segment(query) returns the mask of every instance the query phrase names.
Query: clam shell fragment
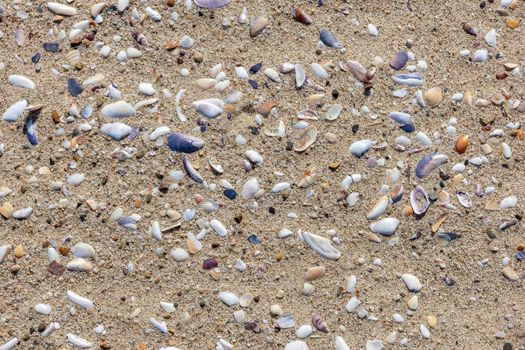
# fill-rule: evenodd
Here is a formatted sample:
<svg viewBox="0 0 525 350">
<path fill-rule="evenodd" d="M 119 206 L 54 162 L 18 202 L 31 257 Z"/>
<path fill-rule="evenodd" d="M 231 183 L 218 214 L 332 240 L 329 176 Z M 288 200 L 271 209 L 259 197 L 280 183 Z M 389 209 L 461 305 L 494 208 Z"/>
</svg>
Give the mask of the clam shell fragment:
<svg viewBox="0 0 525 350">
<path fill-rule="evenodd" d="M 303 232 L 302 236 L 307 245 L 315 251 L 321 256 L 330 260 L 338 260 L 342 254 L 332 246 L 330 240 L 312 233 L 307 232 Z"/>
<path fill-rule="evenodd" d="M 317 129 L 315 126 L 311 125 L 305 129 L 300 137 L 296 142 L 294 145 L 294 150 L 297 152 L 303 152 L 315 142 L 318 134 Z"/>
</svg>

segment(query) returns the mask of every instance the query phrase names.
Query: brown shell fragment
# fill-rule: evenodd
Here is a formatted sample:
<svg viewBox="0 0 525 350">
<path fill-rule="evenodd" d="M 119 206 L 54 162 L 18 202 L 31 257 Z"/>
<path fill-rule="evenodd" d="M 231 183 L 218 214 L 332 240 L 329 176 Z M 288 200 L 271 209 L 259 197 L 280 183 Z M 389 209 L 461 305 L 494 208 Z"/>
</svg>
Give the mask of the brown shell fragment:
<svg viewBox="0 0 525 350">
<path fill-rule="evenodd" d="M 293 16 L 295 20 L 295 21 L 308 25 L 312 23 L 312 19 L 310 17 L 302 8 L 298 7 L 297 6 L 294 10 L 294 12 Z"/>
<path fill-rule="evenodd" d="M 267 101 L 265 102 L 257 108 L 257 113 L 258 113 L 264 117 L 268 117 L 270 114 L 272 109 L 278 105 L 279 104 L 273 101 Z"/>
<path fill-rule="evenodd" d="M 328 333 L 328 328 L 326 323 L 320 315 L 314 315 L 312 318 L 312 323 L 316 329 L 324 333 Z"/>
<path fill-rule="evenodd" d="M 317 137 L 317 130 L 315 126 L 311 125 L 305 129 L 303 133 L 294 145 L 294 150 L 297 152 L 303 152 L 315 142 Z"/>
<path fill-rule="evenodd" d="M 432 232 L 435 233 L 437 232 L 439 228 L 446 219 L 447 219 L 448 215 L 447 213 L 443 213 L 435 220 L 431 227 Z"/>
<path fill-rule="evenodd" d="M 473 36 L 477 36 L 477 32 L 475 28 L 469 23 L 468 22 L 464 22 L 463 25 L 463 30 L 467 33 Z"/>
<path fill-rule="evenodd" d="M 174 49 L 179 47 L 179 42 L 176 40 L 170 40 L 164 44 L 164 49 L 165 49 L 169 51 L 174 50 Z"/>
<path fill-rule="evenodd" d="M 49 272 L 55 275 L 62 275 L 64 272 L 65 271 L 63 266 L 55 260 L 49 264 L 47 269 L 48 269 Z"/>
<path fill-rule="evenodd" d="M 468 146 L 469 135 L 460 135 L 455 142 L 454 147 L 454 149 L 457 153 L 462 154 L 465 152 Z"/>
<path fill-rule="evenodd" d="M 268 23 L 268 18 L 264 16 L 263 16 L 255 18 L 251 21 L 250 26 L 250 33 L 251 37 L 255 37 L 261 33 L 266 27 Z"/>
</svg>

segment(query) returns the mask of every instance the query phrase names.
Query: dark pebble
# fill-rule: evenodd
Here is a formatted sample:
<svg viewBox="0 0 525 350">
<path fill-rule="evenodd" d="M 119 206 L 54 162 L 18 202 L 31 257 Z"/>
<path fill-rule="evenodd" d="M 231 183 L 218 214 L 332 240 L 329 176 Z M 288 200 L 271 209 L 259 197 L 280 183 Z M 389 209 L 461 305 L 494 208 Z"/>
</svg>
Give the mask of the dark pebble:
<svg viewBox="0 0 525 350">
<path fill-rule="evenodd" d="M 218 262 L 216 258 L 209 258 L 203 262 L 203 269 L 207 269 L 206 270 L 214 268 L 218 266 Z"/>
<path fill-rule="evenodd" d="M 80 86 L 76 79 L 72 78 L 69 78 L 67 83 L 68 85 L 68 89 L 71 96 L 76 97 L 82 93 L 84 89 Z"/>
<path fill-rule="evenodd" d="M 36 54 L 32 56 L 31 61 L 36 64 L 37 63 L 39 62 L 41 57 L 41 53 L 39 52 L 36 53 Z"/>
<path fill-rule="evenodd" d="M 503 350 L 512 350 L 513 348 L 512 344 L 510 343 L 505 343 L 503 347 Z"/>
<path fill-rule="evenodd" d="M 55 53 L 60 51 L 60 47 L 58 43 L 45 43 L 44 42 L 43 47 L 45 51 Z"/>
<path fill-rule="evenodd" d="M 253 244 L 260 244 L 262 241 L 259 239 L 258 238 L 255 234 L 251 234 L 253 235 L 248 236 L 248 241 Z"/>
<path fill-rule="evenodd" d="M 258 89 L 259 86 L 257 82 L 253 80 L 248 80 L 249 83 L 253 89 Z"/>
<path fill-rule="evenodd" d="M 235 190 L 233 189 L 227 189 L 223 192 L 225 196 L 231 200 L 234 200 L 236 198 L 237 194 Z"/>
<path fill-rule="evenodd" d="M 445 284 L 450 287 L 454 286 L 456 283 L 456 281 L 454 279 L 447 276 L 445 276 L 444 279 Z"/>
<path fill-rule="evenodd" d="M 354 134 L 359 130 L 359 126 L 358 124 L 354 124 L 353 126 L 352 124 L 352 131 Z"/>
<path fill-rule="evenodd" d="M 249 72 L 252 74 L 256 74 L 262 67 L 262 63 L 258 63 L 256 64 L 249 69 Z"/>
</svg>

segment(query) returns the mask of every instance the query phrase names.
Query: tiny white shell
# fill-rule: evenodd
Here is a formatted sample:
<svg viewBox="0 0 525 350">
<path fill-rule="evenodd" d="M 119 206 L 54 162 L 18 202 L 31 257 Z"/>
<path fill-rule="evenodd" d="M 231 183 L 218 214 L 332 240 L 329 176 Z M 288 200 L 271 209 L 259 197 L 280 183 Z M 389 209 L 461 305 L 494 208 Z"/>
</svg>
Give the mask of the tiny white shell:
<svg viewBox="0 0 525 350">
<path fill-rule="evenodd" d="M 94 307 L 94 303 L 90 300 L 86 298 L 81 296 L 70 290 L 68 290 L 67 293 L 68 298 L 75 304 L 85 309 L 90 309 Z"/>
<path fill-rule="evenodd" d="M 35 85 L 33 81 L 28 78 L 28 77 L 20 75 L 9 75 L 8 80 L 12 85 L 17 87 L 26 89 L 33 90 L 35 89 Z"/>
</svg>

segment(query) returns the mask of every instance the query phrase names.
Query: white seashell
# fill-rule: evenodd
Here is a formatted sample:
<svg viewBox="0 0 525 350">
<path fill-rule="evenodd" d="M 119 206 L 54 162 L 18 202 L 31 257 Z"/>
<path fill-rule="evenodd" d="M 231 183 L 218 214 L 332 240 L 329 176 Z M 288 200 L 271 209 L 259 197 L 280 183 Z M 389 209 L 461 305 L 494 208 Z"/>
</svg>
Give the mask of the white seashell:
<svg viewBox="0 0 525 350">
<path fill-rule="evenodd" d="M 106 3 L 104 2 L 100 3 L 97 3 L 92 5 L 90 9 L 90 12 L 93 18 L 96 18 L 102 11 L 106 6 Z"/>
<path fill-rule="evenodd" d="M 12 217 L 16 219 L 21 220 L 26 219 L 32 214 L 33 210 L 31 207 L 26 207 L 28 208 L 23 208 L 13 212 Z"/>
<path fill-rule="evenodd" d="M 243 67 L 239 66 L 237 67 L 235 67 L 235 72 L 238 78 L 242 79 L 243 80 L 247 80 L 249 79 L 249 75 L 247 70 Z"/>
<path fill-rule="evenodd" d="M 104 58 L 107 58 L 109 56 L 111 49 L 112 48 L 108 45 L 104 45 L 99 51 L 100 56 Z"/>
<path fill-rule="evenodd" d="M 356 310 L 356 309 L 361 303 L 361 301 L 355 297 L 352 297 L 347 303 L 345 307 L 348 312 L 352 312 Z"/>
<path fill-rule="evenodd" d="M 328 120 L 332 121 L 338 118 L 343 108 L 342 105 L 339 104 L 335 104 L 331 106 L 326 113 L 325 118 Z"/>
<path fill-rule="evenodd" d="M 328 239 L 309 232 L 303 232 L 302 236 L 304 240 L 309 247 L 315 251 L 320 255 L 330 260 L 338 260 L 342 254 L 331 245 L 331 241 Z"/>
<path fill-rule="evenodd" d="M 242 100 L 243 94 L 243 93 L 239 91 L 235 91 L 229 95 L 224 99 L 224 103 L 227 104 L 234 104 L 238 103 Z"/>
<path fill-rule="evenodd" d="M 92 343 L 71 333 L 68 333 L 67 336 L 68 341 L 73 345 L 78 347 L 81 348 L 90 348 L 92 347 Z"/>
<path fill-rule="evenodd" d="M 372 24 L 368 24 L 367 26 L 367 30 L 370 35 L 376 37 L 377 37 L 379 33 L 377 28 L 376 26 Z"/>
<path fill-rule="evenodd" d="M 134 105 L 135 110 L 137 110 L 145 106 L 149 106 L 154 104 L 159 100 L 156 98 L 150 98 L 148 99 L 142 100 L 138 102 Z"/>
<path fill-rule="evenodd" d="M 496 47 L 497 38 L 497 34 L 495 29 L 492 29 L 488 32 L 487 32 L 484 38 L 487 44 L 492 47 Z"/>
<path fill-rule="evenodd" d="M 428 339 L 430 338 L 430 332 L 426 326 L 422 324 L 420 326 L 420 332 L 423 337 L 423 338 Z"/>
<path fill-rule="evenodd" d="M 286 63 L 281 64 L 280 68 L 280 72 L 284 74 L 287 74 L 293 72 L 295 69 L 295 65 L 289 62 L 284 62 Z"/>
<path fill-rule="evenodd" d="M 393 234 L 397 229 L 399 225 L 400 221 L 396 218 L 394 218 L 388 217 L 390 218 L 385 218 L 376 222 L 372 223 L 370 226 L 370 230 L 375 233 L 378 233 L 382 235 L 389 236 Z"/>
<path fill-rule="evenodd" d="M 186 35 L 184 36 L 183 36 L 179 42 L 179 46 L 183 49 L 189 49 L 193 46 L 194 42 L 194 40 L 190 37 Z"/>
<path fill-rule="evenodd" d="M 132 132 L 132 128 L 129 126 L 123 123 L 106 123 L 101 126 L 101 132 L 106 135 L 109 136 L 115 140 L 119 141 L 123 139 L 128 136 Z"/>
<path fill-rule="evenodd" d="M 278 83 L 282 82 L 281 77 L 280 79 L 279 73 L 275 70 L 271 68 L 267 68 L 264 70 L 264 74 L 273 81 Z"/>
<path fill-rule="evenodd" d="M 476 50 L 473 55 L 472 61 L 475 62 L 485 62 L 488 58 L 488 51 L 483 49 L 479 50 Z"/>
<path fill-rule="evenodd" d="M 307 350 L 309 349 L 306 343 L 302 341 L 292 341 L 288 343 L 287 343 L 284 349 L 285 350 Z"/>
<path fill-rule="evenodd" d="M 175 260 L 175 261 L 180 262 L 187 260 L 189 257 L 189 255 L 187 251 L 181 248 L 175 248 L 177 249 L 173 249 L 170 254 Z"/>
<path fill-rule="evenodd" d="M 83 30 L 81 29 L 72 29 L 69 33 L 69 39 L 72 40 L 80 36 L 83 32 Z"/>
<path fill-rule="evenodd" d="M 107 117 L 116 118 L 126 118 L 135 115 L 136 111 L 132 105 L 124 101 L 120 101 L 107 105 L 102 108 L 102 112 L 103 116 Z"/>
<path fill-rule="evenodd" d="M 62 4 L 54 2 L 48 2 L 47 6 L 50 11 L 56 14 L 61 15 L 68 16 L 72 16 L 77 14 L 77 12 L 76 8 Z"/>
<path fill-rule="evenodd" d="M 168 333 L 168 329 L 164 321 L 160 322 L 155 319 L 156 318 L 151 317 L 150 320 L 150 322 L 155 329 L 156 329 L 160 332 L 166 334 Z"/>
<path fill-rule="evenodd" d="M 219 299 L 225 304 L 230 307 L 238 304 L 239 302 L 239 297 L 236 295 L 230 292 L 220 292 L 218 295 Z"/>
<path fill-rule="evenodd" d="M 153 141 L 157 140 L 158 138 L 166 135 L 170 133 L 170 128 L 166 126 L 162 126 L 157 128 L 150 134 L 150 140 Z"/>
<path fill-rule="evenodd" d="M 132 58 L 137 58 L 141 56 L 142 54 L 142 52 L 140 50 L 133 47 L 130 47 L 126 49 L 126 53 L 127 57 Z"/>
<path fill-rule="evenodd" d="M 68 298 L 75 304 L 85 309 L 90 309 L 94 307 L 94 303 L 90 300 L 75 293 L 75 292 L 68 290 L 67 293 Z"/>
<path fill-rule="evenodd" d="M 341 336 L 337 336 L 335 339 L 335 350 L 350 350 L 350 349 L 344 340 Z"/>
<path fill-rule="evenodd" d="M 272 189 L 273 194 L 274 193 L 278 193 L 284 190 L 290 189 L 291 187 L 290 183 L 286 182 L 276 184 Z"/>
<path fill-rule="evenodd" d="M 403 281 L 406 285 L 408 289 L 409 290 L 413 292 L 417 292 L 422 289 L 422 285 L 420 282 L 417 277 L 411 274 L 403 274 L 401 277 Z"/>
<path fill-rule="evenodd" d="M 156 11 L 149 7 L 146 7 L 145 11 L 148 16 L 154 21 L 160 21 L 161 19 L 161 15 Z"/>
<path fill-rule="evenodd" d="M 357 192 L 353 192 L 349 194 L 346 199 L 347 203 L 350 206 L 348 207 L 352 207 L 356 205 L 359 199 L 359 193 Z"/>
<path fill-rule="evenodd" d="M 210 225 L 213 229 L 219 236 L 224 237 L 228 234 L 228 232 L 224 225 L 219 221 L 215 219 L 214 219 L 210 221 Z"/>
<path fill-rule="evenodd" d="M 118 0 L 117 4 L 117 8 L 118 12 L 122 12 L 127 8 L 129 4 L 129 0 Z"/>
<path fill-rule="evenodd" d="M 9 107 L 7 109 L 4 113 L 2 117 L 3 121 L 12 122 L 16 121 L 23 113 L 28 104 L 26 100 L 22 100 L 15 103 Z"/>
<path fill-rule="evenodd" d="M 224 80 L 219 82 L 215 85 L 215 89 L 219 91 L 222 91 L 227 89 L 230 85 L 230 80 Z"/>
<path fill-rule="evenodd" d="M 503 142 L 502 141 L 501 146 L 503 155 L 506 159 L 510 159 L 512 156 L 512 151 L 510 147 L 507 143 Z"/>
<path fill-rule="evenodd" d="M 306 80 L 306 76 L 304 70 L 300 64 L 296 64 L 294 68 L 295 69 L 295 73 L 296 87 L 298 88 L 302 87 Z"/>
<path fill-rule="evenodd" d="M 154 221 L 152 224 L 150 231 L 153 239 L 160 241 L 161 239 L 162 241 L 162 235 L 159 222 L 158 221 Z"/>
<path fill-rule="evenodd" d="M 217 345 L 216 350 L 232 350 L 235 348 L 230 343 L 225 340 L 221 338 L 219 338 Z"/>
<path fill-rule="evenodd" d="M 236 269 L 241 272 L 246 270 L 247 266 L 241 259 L 237 259 L 235 266 Z"/>
<path fill-rule="evenodd" d="M 214 88 L 217 83 L 217 81 L 215 79 L 211 78 L 201 78 L 203 79 L 198 79 L 196 82 L 197 86 L 204 90 Z"/>
<path fill-rule="evenodd" d="M 302 339 L 306 338 L 310 336 L 312 332 L 312 327 L 309 325 L 303 325 L 297 329 L 296 334 L 297 337 Z"/>
<path fill-rule="evenodd" d="M 9 350 L 14 348 L 18 343 L 18 338 L 13 338 L 4 344 L 0 346 L 0 350 Z"/>
<path fill-rule="evenodd" d="M 183 97 L 186 90 L 184 89 L 182 89 L 177 93 L 175 101 L 176 103 L 176 111 L 180 121 L 183 122 L 185 122 L 187 118 L 186 117 L 183 113 L 181 108 L 180 105 L 180 101 L 182 97 Z"/>
<path fill-rule="evenodd" d="M 205 100 L 201 100 L 193 102 L 193 105 L 197 111 L 198 112 L 202 115 L 206 117 L 211 119 L 215 118 L 221 114 L 223 113 L 223 107 L 216 104 L 211 101 L 214 99 L 209 99 Z"/>
<path fill-rule="evenodd" d="M 56 249 L 52 247 L 49 247 L 48 250 L 48 259 L 49 263 L 53 262 L 54 261 L 60 262 L 60 256 Z"/>
<path fill-rule="evenodd" d="M 277 235 L 278 237 L 279 238 L 284 239 L 292 236 L 293 234 L 294 233 L 290 230 L 286 228 L 284 228 L 280 230 Z"/>
<path fill-rule="evenodd" d="M 85 175 L 81 173 L 76 173 L 71 175 L 67 178 L 66 182 L 71 185 L 74 186 L 80 185 L 85 179 Z"/>
<path fill-rule="evenodd" d="M 371 340 L 367 340 L 365 350 L 381 350 L 384 348 L 383 343 L 379 340 L 375 340 L 369 341 Z"/>
<path fill-rule="evenodd" d="M 35 89 L 35 85 L 34 82 L 25 76 L 19 75 L 9 75 L 8 80 L 12 85 L 17 87 L 26 89 L 33 90 Z"/>
<path fill-rule="evenodd" d="M 34 308 L 37 313 L 44 315 L 48 315 L 51 313 L 52 309 L 50 305 L 44 304 L 36 304 Z"/>
<path fill-rule="evenodd" d="M 72 248 L 72 252 L 75 257 L 80 258 L 89 259 L 95 257 L 96 254 L 94 248 L 90 245 L 86 243 L 78 243 Z"/>
<path fill-rule="evenodd" d="M 165 302 L 161 301 L 160 304 L 162 308 L 165 312 L 172 313 L 176 311 L 176 308 L 174 304 L 173 303 Z"/>
<path fill-rule="evenodd" d="M 248 179 L 243 187 L 242 192 L 242 198 L 246 200 L 252 198 L 259 190 L 259 183 L 256 177 L 250 177 L 252 178 Z"/>
<path fill-rule="evenodd" d="M 139 83 L 138 89 L 139 91 L 140 92 L 146 95 L 151 96 L 155 94 L 156 92 L 156 91 L 151 83 Z"/>
<path fill-rule="evenodd" d="M 249 161 L 259 166 L 263 163 L 263 158 L 260 154 L 253 150 L 247 150 L 245 153 L 246 159 L 247 157 Z"/>
<path fill-rule="evenodd" d="M 92 76 L 85 80 L 82 85 L 84 87 L 92 86 L 100 84 L 104 80 L 105 76 L 103 74 L 99 73 Z"/>
<path fill-rule="evenodd" d="M 69 262 L 66 266 L 67 270 L 74 271 L 85 272 L 90 271 L 93 269 L 93 265 L 88 261 L 84 259 L 78 258 Z"/>
<path fill-rule="evenodd" d="M 499 203 L 499 208 L 505 210 L 503 209 L 507 209 L 515 207 L 517 204 L 517 200 L 518 200 L 516 196 L 510 196 L 501 200 L 500 205 Z"/>
<path fill-rule="evenodd" d="M 320 78 L 321 79 L 327 79 L 329 76 L 328 72 L 326 71 L 324 67 L 317 63 L 312 63 L 310 66 L 312 71 L 316 77 Z"/>
<path fill-rule="evenodd" d="M 415 140 L 422 146 L 427 147 L 432 145 L 432 142 L 430 138 L 424 133 L 420 131 L 420 133 L 419 131 L 415 137 Z"/>
<path fill-rule="evenodd" d="M 389 202 L 388 196 L 382 196 L 370 210 L 367 214 L 367 219 L 371 220 L 376 219 L 383 214 L 386 210 L 388 206 Z"/>
<path fill-rule="evenodd" d="M 363 139 L 365 140 L 360 140 L 355 142 L 350 145 L 349 149 L 350 153 L 357 157 L 361 157 L 362 156 L 370 149 L 372 145 L 372 141 L 371 140 Z"/>
<path fill-rule="evenodd" d="M 352 275 L 348 278 L 346 286 L 346 291 L 349 293 L 353 293 L 355 290 L 357 284 L 357 280 L 355 275 Z"/>
<path fill-rule="evenodd" d="M 221 72 L 223 67 L 221 63 L 219 63 L 213 66 L 213 67 L 209 69 L 208 73 L 211 77 L 212 78 L 216 78 L 220 72 Z M 218 78 L 217 80 L 219 80 Z"/>
<path fill-rule="evenodd" d="M 11 246 L 9 245 L 3 245 L 5 246 L 0 246 L 0 264 L 2 264 L 7 256 L 11 249 Z"/>
</svg>

